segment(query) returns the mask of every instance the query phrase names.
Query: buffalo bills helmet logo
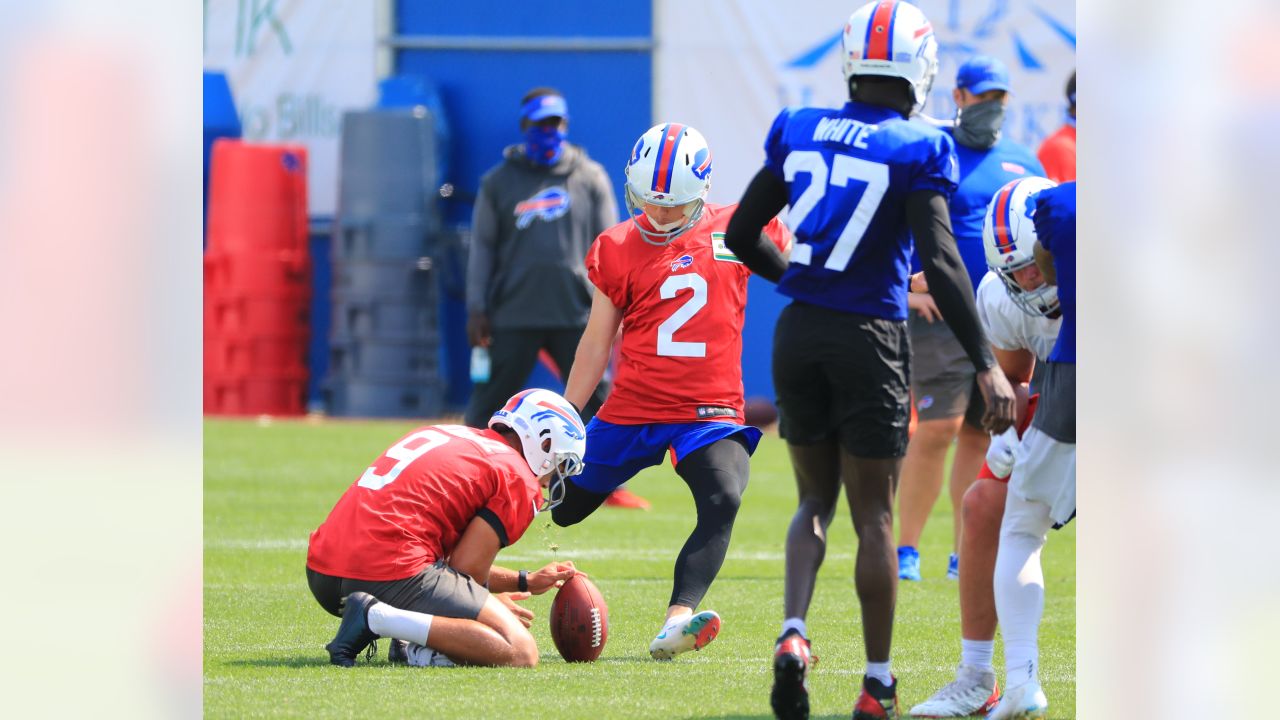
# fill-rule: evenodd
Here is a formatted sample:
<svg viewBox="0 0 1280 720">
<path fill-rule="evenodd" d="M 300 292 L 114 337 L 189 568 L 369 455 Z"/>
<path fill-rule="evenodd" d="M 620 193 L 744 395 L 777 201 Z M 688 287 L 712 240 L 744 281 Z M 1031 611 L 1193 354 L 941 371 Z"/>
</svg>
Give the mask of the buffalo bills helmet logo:
<svg viewBox="0 0 1280 720">
<path fill-rule="evenodd" d="M 526 229 L 535 218 L 545 221 L 553 221 L 565 215 L 570 206 L 570 197 L 566 189 L 560 185 L 543 190 L 526 200 L 516 204 L 514 213 L 517 218 L 516 226 L 520 229 Z"/>
<path fill-rule="evenodd" d="M 700 180 L 705 180 L 712 170 L 712 157 L 709 148 L 704 147 L 698 150 L 693 159 L 691 171 L 694 176 Z"/>
<path fill-rule="evenodd" d="M 693 258 L 689 255 L 686 254 L 671 263 L 671 271 L 676 271 L 680 269 L 689 267 L 693 262 Z"/>
<path fill-rule="evenodd" d="M 635 145 L 630 159 L 627 166 L 633 165 L 640 160 L 641 155 L 644 148 L 644 139 L 642 136 Z"/>
</svg>

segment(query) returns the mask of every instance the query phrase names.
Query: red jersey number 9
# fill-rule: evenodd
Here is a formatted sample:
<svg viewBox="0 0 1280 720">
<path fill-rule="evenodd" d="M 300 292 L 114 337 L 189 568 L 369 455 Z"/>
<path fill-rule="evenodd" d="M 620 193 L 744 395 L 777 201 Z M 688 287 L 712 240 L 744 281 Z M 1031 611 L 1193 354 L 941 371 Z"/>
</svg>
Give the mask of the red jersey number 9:
<svg viewBox="0 0 1280 720">
<path fill-rule="evenodd" d="M 408 436 L 387 450 L 379 460 L 365 470 L 357 484 L 368 489 L 378 490 L 395 481 L 401 472 L 413 462 L 431 450 L 448 442 L 449 436 L 432 429 L 426 429 Z M 377 468 L 384 457 L 397 461 L 385 474 L 377 474 Z"/>
</svg>

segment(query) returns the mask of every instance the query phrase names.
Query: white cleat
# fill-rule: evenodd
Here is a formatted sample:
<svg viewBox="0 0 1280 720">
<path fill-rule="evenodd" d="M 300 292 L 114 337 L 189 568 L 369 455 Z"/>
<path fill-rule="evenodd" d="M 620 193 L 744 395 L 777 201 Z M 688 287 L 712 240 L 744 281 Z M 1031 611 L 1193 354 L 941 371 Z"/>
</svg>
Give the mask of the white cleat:
<svg viewBox="0 0 1280 720">
<path fill-rule="evenodd" d="M 670 660 L 676 655 L 692 650 L 700 650 L 716 638 L 721 628 L 721 618 L 713 611 L 704 611 L 674 618 L 667 623 L 651 643 L 649 650 L 652 657 L 656 660 Z"/>
<path fill-rule="evenodd" d="M 932 718 L 963 717 L 985 714 L 995 706 L 999 699 L 999 694 L 994 670 L 964 665 L 957 667 L 956 680 L 943 687 L 928 700 L 913 707 L 910 712 L 911 716 Z"/>
<path fill-rule="evenodd" d="M 1041 720 L 1046 717 L 1048 704 L 1046 697 L 1037 681 L 1033 680 L 1007 690 L 994 710 L 986 716 L 986 720 Z"/>
<path fill-rule="evenodd" d="M 456 664 L 444 654 L 431 648 L 413 643 L 409 643 L 407 649 L 407 665 L 414 667 L 454 667 Z"/>
</svg>

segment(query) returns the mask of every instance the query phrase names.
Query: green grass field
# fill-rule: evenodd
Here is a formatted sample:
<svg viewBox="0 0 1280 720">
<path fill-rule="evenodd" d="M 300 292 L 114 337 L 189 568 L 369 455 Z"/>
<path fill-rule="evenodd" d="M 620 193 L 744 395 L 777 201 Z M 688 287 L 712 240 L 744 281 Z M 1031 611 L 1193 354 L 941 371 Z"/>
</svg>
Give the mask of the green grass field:
<svg viewBox="0 0 1280 720">
<path fill-rule="evenodd" d="M 385 642 L 376 661 L 347 670 L 328 665 L 324 649 L 338 622 L 318 607 L 307 588 L 304 572 L 307 537 L 365 465 L 413 425 L 406 423 L 205 421 L 204 568 L 204 710 L 208 717 L 637 718 L 769 718 L 770 659 L 782 617 L 783 538 L 796 498 L 784 443 L 770 432 L 753 458 L 751 478 L 725 566 L 701 607 L 719 611 L 725 622 L 721 636 L 705 650 L 661 665 L 649 659 L 646 646 L 658 629 L 669 594 L 673 561 L 693 524 L 693 503 L 683 482 L 666 466 L 643 472 L 630 486 L 654 503 L 651 512 L 603 509 L 578 526 L 562 530 L 539 518 L 519 543 L 499 554 L 499 565 L 533 568 L 555 559 L 569 559 L 590 574 L 609 604 L 609 637 L 602 658 L 592 665 L 566 665 L 556 653 L 546 624 L 552 593 L 529 600 L 543 663 L 533 670 L 471 668 L 423 669 L 387 665 Z M 924 582 L 900 584 L 893 658 L 904 708 L 911 707 L 951 679 L 960 648 L 956 584 L 944 578 L 953 529 L 945 491 L 927 527 L 922 548 Z M 863 652 L 852 576 L 856 541 L 842 499 L 808 620 L 815 654 L 822 660 L 811 676 L 812 718 L 849 718 L 861 677 Z M 1041 635 L 1041 674 L 1053 718 L 1075 718 L 1075 527 L 1052 534 L 1044 555 L 1047 596 Z M 1002 650 L 997 642 L 996 668 L 1003 669 Z"/>
</svg>

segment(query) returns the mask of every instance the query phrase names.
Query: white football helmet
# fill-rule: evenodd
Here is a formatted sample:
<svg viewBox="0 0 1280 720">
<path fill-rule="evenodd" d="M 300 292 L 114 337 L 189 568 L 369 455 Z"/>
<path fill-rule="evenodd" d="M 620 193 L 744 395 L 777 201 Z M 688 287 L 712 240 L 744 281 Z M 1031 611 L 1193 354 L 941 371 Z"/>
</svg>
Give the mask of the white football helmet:
<svg viewBox="0 0 1280 720">
<path fill-rule="evenodd" d="M 548 496 L 539 510 L 544 511 L 552 509 L 563 501 L 565 492 L 564 479 L 581 473 L 584 467 L 583 458 L 585 451 L 585 429 L 578 413 L 570 403 L 557 393 L 541 389 L 529 389 L 512 396 L 504 406 L 493 414 L 488 423 L 489 429 L 501 425 L 508 427 L 519 436 L 525 459 L 533 473 L 539 477 L 551 473 Z"/>
<path fill-rule="evenodd" d="M 1056 287 L 1045 284 L 1033 290 L 1025 290 L 1014 280 L 1013 273 L 1034 263 L 1034 245 L 1037 239 L 1034 223 L 1035 195 L 1042 190 L 1057 186 L 1053 181 L 1039 177 L 1029 177 L 1009 182 L 996 193 L 988 206 L 983 225 L 983 244 L 988 267 L 1000 277 L 1014 303 L 1030 315 L 1049 316 L 1060 310 Z"/>
<path fill-rule="evenodd" d="M 634 147 L 625 170 L 626 182 L 624 194 L 631 219 L 646 242 L 664 246 L 697 223 L 703 212 L 712 170 L 712 154 L 703 136 L 695 128 L 677 123 L 664 123 L 652 127 L 641 136 Z M 661 206 L 672 207 L 684 205 L 684 220 L 675 227 L 661 228 L 654 224 L 652 228 L 647 228 L 637 221 L 646 203 Z"/>
<path fill-rule="evenodd" d="M 843 72 L 846 82 L 858 75 L 871 75 L 903 78 L 911 85 L 915 101 L 912 114 L 919 112 L 925 104 L 938 69 L 937 53 L 938 48 L 931 24 L 919 8 L 901 0 L 880 0 L 863 6 L 849 17 L 843 31 Z"/>
</svg>

